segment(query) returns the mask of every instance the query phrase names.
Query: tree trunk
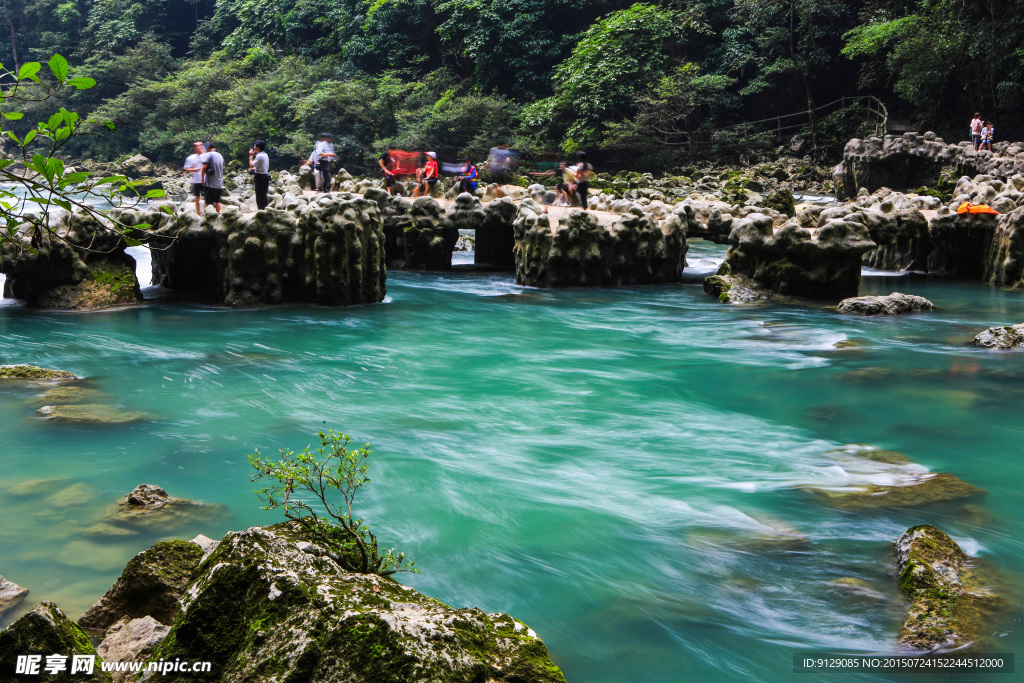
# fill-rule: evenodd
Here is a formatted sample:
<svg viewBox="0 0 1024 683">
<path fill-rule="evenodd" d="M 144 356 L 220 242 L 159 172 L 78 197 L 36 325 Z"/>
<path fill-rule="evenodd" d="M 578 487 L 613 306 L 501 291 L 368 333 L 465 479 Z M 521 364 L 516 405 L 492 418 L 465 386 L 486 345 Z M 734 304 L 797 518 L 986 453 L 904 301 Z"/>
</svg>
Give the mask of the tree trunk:
<svg viewBox="0 0 1024 683">
<path fill-rule="evenodd" d="M 14 24 L 10 17 L 7 4 L 7 0 L 3 0 L 3 12 L 10 29 L 12 54 L 15 65 L 14 72 L 17 73 L 20 71 L 20 61 L 18 53 L 17 44 L 16 32 Z"/>
</svg>

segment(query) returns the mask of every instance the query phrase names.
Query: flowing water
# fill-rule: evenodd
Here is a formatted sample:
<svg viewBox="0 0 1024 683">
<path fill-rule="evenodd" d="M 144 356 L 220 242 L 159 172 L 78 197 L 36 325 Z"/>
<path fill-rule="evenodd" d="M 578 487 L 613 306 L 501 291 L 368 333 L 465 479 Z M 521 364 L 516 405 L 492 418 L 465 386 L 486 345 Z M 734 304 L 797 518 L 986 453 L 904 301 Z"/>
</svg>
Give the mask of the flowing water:
<svg viewBox="0 0 1024 683">
<path fill-rule="evenodd" d="M 926 295 L 940 308 L 932 314 L 880 319 L 846 317 L 816 305 L 723 306 L 698 285 L 542 291 L 517 287 L 509 275 L 392 273 L 384 304 L 346 309 L 296 306 L 235 310 L 165 299 L 122 310 L 73 315 L 28 311 L 7 301 L 0 308 L 0 360 L 71 369 L 124 408 L 151 414 L 151 421 L 116 427 L 61 426 L 32 417 L 40 389 L 4 387 L 0 395 L 0 487 L 46 477 L 32 495 L 0 494 L 0 573 L 33 591 L 29 603 L 52 598 L 76 616 L 107 589 L 130 557 L 160 537 L 209 536 L 279 519 L 257 507 L 246 453 L 307 446 L 320 428 L 337 428 L 373 445 L 372 478 L 360 506 L 383 540 L 409 552 L 423 572 L 401 580 L 451 604 L 511 613 L 537 629 L 570 682 L 809 680 L 792 672 L 792 654 L 807 650 L 890 651 L 906 607 L 895 587 L 891 541 L 912 524 L 935 522 L 1010 585 L 1018 585 L 1024 562 L 1022 479 L 1024 353 L 991 353 L 965 343 L 984 326 L 1024 322 L 1024 295 L 976 284 L 889 277 L 865 278 L 864 292 L 901 291 Z M 843 485 L 890 475 L 853 466 L 829 451 L 851 442 L 900 451 L 923 468 L 951 473 L 989 492 L 983 499 L 918 508 L 846 512 L 828 507 L 802 487 Z M 226 515 L 155 534 L 113 539 L 81 535 L 112 501 L 143 481 L 161 485 L 174 495 L 228 506 Z M 991 651 L 1024 652 L 1018 597 L 1010 595 L 1014 612 L 994 630 Z M 712 271 L 724 249 L 696 241 L 688 257 L 693 271 Z M 858 597 L 829 582 L 853 577 L 871 588 Z"/>
</svg>

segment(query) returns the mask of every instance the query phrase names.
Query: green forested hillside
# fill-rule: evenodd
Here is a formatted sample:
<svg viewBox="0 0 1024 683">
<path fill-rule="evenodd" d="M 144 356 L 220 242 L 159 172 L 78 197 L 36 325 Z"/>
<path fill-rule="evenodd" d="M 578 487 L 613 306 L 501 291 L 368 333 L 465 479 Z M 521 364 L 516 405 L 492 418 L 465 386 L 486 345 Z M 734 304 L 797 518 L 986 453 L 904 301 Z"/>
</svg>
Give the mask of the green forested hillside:
<svg viewBox="0 0 1024 683">
<path fill-rule="evenodd" d="M 478 154 L 504 138 L 525 152 L 554 154 L 585 148 L 620 166 L 653 168 L 674 164 L 680 151 L 664 144 L 679 138 L 670 134 L 789 113 L 845 95 L 874 94 L 904 119 L 946 135 L 964 138 L 973 110 L 995 120 L 999 139 L 1024 135 L 1017 113 L 1024 102 L 1024 0 L 672 0 L 639 3 L 611 0 L 5 0 L 0 59 L 9 67 L 59 52 L 101 85 L 62 104 L 114 120 L 118 129 L 110 135 L 82 138 L 74 152 L 104 159 L 136 152 L 158 159 L 179 159 L 193 139 L 216 137 L 232 152 L 241 152 L 258 136 L 271 142 L 278 165 L 291 165 L 307 155 L 313 134 L 325 130 L 336 134 L 341 164 L 353 169 L 368 169 L 383 144 L 436 149 L 448 159 L 464 152 Z M 835 146 L 857 127 L 833 116 L 820 122 L 817 144 Z"/>
</svg>

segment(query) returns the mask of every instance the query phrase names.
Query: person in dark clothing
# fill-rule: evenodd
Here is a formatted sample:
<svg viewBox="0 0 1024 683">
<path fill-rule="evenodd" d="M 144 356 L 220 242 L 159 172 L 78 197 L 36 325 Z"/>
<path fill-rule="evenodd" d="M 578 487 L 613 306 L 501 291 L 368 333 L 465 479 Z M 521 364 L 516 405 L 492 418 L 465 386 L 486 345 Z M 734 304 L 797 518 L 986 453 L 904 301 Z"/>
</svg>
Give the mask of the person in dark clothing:
<svg viewBox="0 0 1024 683">
<path fill-rule="evenodd" d="M 393 186 L 395 182 L 397 166 L 398 166 L 397 160 L 393 154 L 396 148 L 395 144 L 391 144 L 386 151 L 381 156 L 378 163 L 384 174 L 384 184 L 386 189 L 389 194 L 394 194 Z"/>
<path fill-rule="evenodd" d="M 269 158 L 266 152 L 266 142 L 258 139 L 249 152 L 249 166 L 254 175 L 255 198 L 258 210 L 264 210 L 268 204 L 268 192 L 271 178 L 269 172 Z"/>
<path fill-rule="evenodd" d="M 576 169 L 576 175 L 577 179 L 576 188 L 576 193 L 580 200 L 582 209 L 587 211 L 588 207 L 588 195 L 589 185 L 593 172 L 593 168 L 587 161 L 587 155 L 581 151 L 578 155 L 578 163 Z"/>
</svg>

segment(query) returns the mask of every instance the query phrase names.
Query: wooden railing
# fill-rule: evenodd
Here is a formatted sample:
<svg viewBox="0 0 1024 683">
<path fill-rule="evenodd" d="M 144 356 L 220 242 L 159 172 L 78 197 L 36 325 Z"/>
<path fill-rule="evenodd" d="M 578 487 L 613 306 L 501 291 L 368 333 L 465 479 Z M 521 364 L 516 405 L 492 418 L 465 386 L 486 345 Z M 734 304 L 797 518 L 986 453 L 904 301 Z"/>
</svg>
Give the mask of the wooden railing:
<svg viewBox="0 0 1024 683">
<path fill-rule="evenodd" d="M 853 97 L 845 96 L 815 108 L 794 113 L 705 130 L 682 132 L 666 132 L 664 141 L 667 145 L 686 148 L 691 151 L 697 146 L 708 146 L 726 143 L 721 140 L 715 140 L 711 137 L 716 133 L 741 132 L 772 134 L 781 142 L 786 134 L 798 131 L 824 116 L 842 111 L 865 111 L 868 118 L 874 121 L 874 134 L 882 138 L 887 133 L 889 116 L 887 109 L 882 101 L 871 95 Z"/>
</svg>

